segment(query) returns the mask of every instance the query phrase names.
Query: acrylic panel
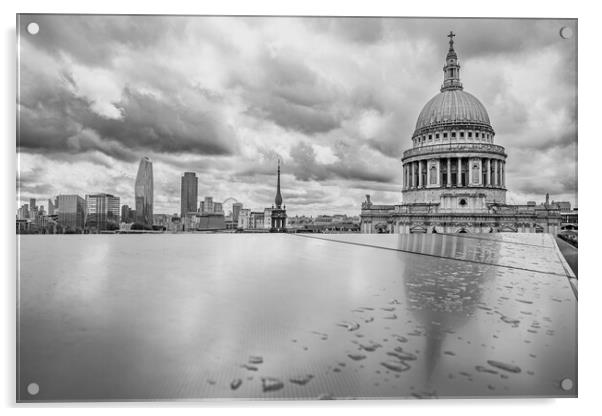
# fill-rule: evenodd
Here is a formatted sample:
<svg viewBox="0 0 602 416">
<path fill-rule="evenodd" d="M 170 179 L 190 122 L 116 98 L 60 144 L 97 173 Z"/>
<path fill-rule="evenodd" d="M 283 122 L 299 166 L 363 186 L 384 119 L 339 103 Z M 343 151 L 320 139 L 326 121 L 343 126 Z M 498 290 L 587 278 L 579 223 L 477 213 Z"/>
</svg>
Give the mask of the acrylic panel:
<svg viewBox="0 0 602 416">
<path fill-rule="evenodd" d="M 191 16 L 64 15 L 22 14 L 17 16 L 18 53 L 16 234 L 18 247 L 17 304 L 17 402 L 224 400 L 411 399 L 577 397 L 577 21 L 573 19 L 498 19 Z"/>
</svg>

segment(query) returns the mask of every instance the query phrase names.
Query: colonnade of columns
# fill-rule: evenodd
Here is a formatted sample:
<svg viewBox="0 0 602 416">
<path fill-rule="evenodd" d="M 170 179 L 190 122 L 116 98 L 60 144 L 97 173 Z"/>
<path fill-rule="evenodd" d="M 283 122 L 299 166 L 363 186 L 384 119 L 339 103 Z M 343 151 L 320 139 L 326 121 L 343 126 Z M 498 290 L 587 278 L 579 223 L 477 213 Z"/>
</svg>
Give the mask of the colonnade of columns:
<svg viewBox="0 0 602 416">
<path fill-rule="evenodd" d="M 505 188 L 505 160 L 493 158 L 455 157 L 449 158 L 426 159 L 404 163 L 403 168 L 403 190 L 444 187 L 481 186 L 486 187 Z M 455 178 L 451 179 L 455 173 Z"/>
</svg>

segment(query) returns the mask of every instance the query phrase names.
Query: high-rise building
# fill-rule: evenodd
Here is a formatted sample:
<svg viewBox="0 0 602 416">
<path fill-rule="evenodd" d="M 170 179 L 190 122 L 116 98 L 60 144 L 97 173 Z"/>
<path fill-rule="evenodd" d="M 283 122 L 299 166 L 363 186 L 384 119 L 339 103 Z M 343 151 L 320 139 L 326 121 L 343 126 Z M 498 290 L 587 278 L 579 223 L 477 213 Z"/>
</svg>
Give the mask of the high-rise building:
<svg viewBox="0 0 602 416">
<path fill-rule="evenodd" d="M 243 204 L 239 202 L 236 202 L 232 204 L 232 220 L 237 223 L 240 212 L 243 206 Z"/>
<path fill-rule="evenodd" d="M 205 200 L 201 202 L 200 209 L 199 211 L 202 213 L 213 213 L 214 211 L 214 204 L 212 196 L 208 196 L 203 199 Z"/>
<path fill-rule="evenodd" d="M 32 214 L 33 215 L 35 215 L 36 210 L 37 212 L 36 199 L 31 197 L 29 207 Z"/>
<path fill-rule="evenodd" d="M 86 215 L 85 224 L 86 228 L 99 230 L 115 229 L 119 229 L 120 205 L 120 198 L 109 194 L 101 193 L 95 194 L 86 195 Z"/>
<path fill-rule="evenodd" d="M 136 222 L 145 225 L 151 226 L 153 223 L 153 175 L 152 162 L 148 156 L 141 159 L 138 170 L 135 185 Z"/>
<path fill-rule="evenodd" d="M 48 215 L 54 215 L 55 211 L 56 207 L 57 208 L 51 199 L 48 199 Z"/>
<path fill-rule="evenodd" d="M 213 212 L 216 213 L 223 213 L 223 204 L 219 202 L 213 202 Z"/>
<path fill-rule="evenodd" d="M 123 205 L 121 208 L 121 219 L 120 217 L 121 222 L 130 223 L 135 221 L 135 211 L 131 209 L 128 205 Z"/>
<path fill-rule="evenodd" d="M 194 172 L 185 172 L 181 179 L 181 218 L 184 218 L 188 212 L 197 212 L 198 188 L 198 178 Z"/>
<path fill-rule="evenodd" d="M 85 200 L 78 195 L 58 195 L 57 199 L 58 203 L 58 223 L 64 227 L 65 227 L 65 231 L 77 231 L 83 229 L 85 216 Z"/>
<path fill-rule="evenodd" d="M 17 216 L 19 220 L 24 220 L 30 218 L 29 211 L 29 206 L 28 204 L 24 204 L 18 209 Z"/>
</svg>

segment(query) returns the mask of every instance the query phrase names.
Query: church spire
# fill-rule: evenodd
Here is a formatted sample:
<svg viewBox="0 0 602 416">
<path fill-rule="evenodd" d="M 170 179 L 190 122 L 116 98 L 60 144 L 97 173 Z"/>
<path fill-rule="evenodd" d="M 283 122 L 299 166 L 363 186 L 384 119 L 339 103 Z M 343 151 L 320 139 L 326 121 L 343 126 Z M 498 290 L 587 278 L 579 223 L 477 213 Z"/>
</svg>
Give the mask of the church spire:
<svg viewBox="0 0 602 416">
<path fill-rule="evenodd" d="M 280 210 L 282 203 L 282 198 L 280 188 L 280 159 L 278 159 L 277 181 L 277 191 L 275 199 L 276 208 Z"/>
<path fill-rule="evenodd" d="M 457 55 L 454 49 L 454 42 L 453 38 L 456 36 L 451 30 L 448 36 L 450 38 L 449 43 L 449 49 L 446 58 L 446 64 L 443 69 L 444 73 L 444 80 L 443 84 L 441 88 L 441 92 L 449 90 L 463 89 L 459 74 L 460 70 L 460 66 L 458 62 Z"/>
</svg>

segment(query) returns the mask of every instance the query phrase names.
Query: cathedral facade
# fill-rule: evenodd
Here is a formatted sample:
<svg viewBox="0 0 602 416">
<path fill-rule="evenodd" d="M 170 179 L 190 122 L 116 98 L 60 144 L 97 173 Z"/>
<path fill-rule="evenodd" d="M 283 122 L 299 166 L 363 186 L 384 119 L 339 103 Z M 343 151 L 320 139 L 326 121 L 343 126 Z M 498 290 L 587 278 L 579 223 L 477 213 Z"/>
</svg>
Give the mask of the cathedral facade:
<svg viewBox="0 0 602 416">
<path fill-rule="evenodd" d="M 426 103 L 419 115 L 412 138 L 412 148 L 404 151 L 402 159 L 402 203 L 398 205 L 374 205 L 367 194 L 361 210 L 361 231 L 365 233 L 386 232 L 390 233 L 519 232 L 542 232 L 557 233 L 560 229 L 561 216 L 557 207 L 548 203 L 537 205 L 506 205 L 506 166 L 507 156 L 504 147 L 494 143 L 495 133 L 485 107 L 476 97 L 464 90 L 460 78 L 460 66 L 454 47 L 454 33 L 450 32 L 449 48 L 443 69 L 444 79 L 439 93 Z"/>
</svg>

